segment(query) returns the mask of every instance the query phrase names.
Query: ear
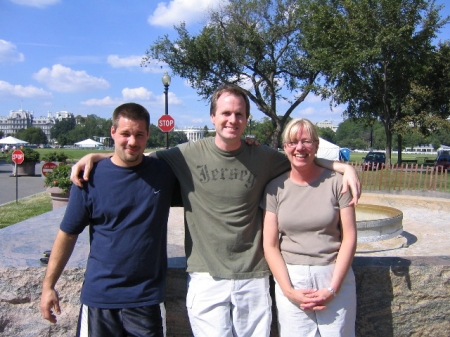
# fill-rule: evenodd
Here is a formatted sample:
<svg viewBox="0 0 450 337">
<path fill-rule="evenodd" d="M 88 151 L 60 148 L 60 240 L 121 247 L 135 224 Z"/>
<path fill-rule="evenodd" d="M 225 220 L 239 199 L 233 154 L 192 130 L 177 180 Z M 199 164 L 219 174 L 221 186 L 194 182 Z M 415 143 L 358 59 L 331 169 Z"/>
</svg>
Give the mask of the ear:
<svg viewBox="0 0 450 337">
<path fill-rule="evenodd" d="M 116 130 L 114 126 L 112 124 L 110 133 L 113 140 L 115 137 Z"/>
<path fill-rule="evenodd" d="M 215 124 L 215 115 L 210 115 L 211 121 L 214 126 Z"/>
</svg>

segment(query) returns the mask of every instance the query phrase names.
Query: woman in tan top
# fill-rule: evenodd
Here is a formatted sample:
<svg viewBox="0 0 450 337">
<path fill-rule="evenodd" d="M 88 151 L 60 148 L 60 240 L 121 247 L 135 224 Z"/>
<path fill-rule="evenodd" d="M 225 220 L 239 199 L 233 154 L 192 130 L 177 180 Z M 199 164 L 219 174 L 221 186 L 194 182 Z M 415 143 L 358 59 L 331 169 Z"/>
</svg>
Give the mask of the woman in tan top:
<svg viewBox="0 0 450 337">
<path fill-rule="evenodd" d="M 313 124 L 308 119 L 294 119 L 286 127 L 283 133 L 284 150 L 291 163 L 291 170 L 272 180 L 266 187 L 261 206 L 265 210 L 263 236 L 263 241 L 265 257 L 276 281 L 276 298 L 280 337 L 293 336 L 355 336 L 356 292 L 354 275 L 350 265 L 355 254 L 357 233 L 354 207 L 350 204 L 352 197 L 349 193 L 342 193 L 342 176 L 317 165 L 313 162 L 319 146 L 319 138 Z"/>
</svg>

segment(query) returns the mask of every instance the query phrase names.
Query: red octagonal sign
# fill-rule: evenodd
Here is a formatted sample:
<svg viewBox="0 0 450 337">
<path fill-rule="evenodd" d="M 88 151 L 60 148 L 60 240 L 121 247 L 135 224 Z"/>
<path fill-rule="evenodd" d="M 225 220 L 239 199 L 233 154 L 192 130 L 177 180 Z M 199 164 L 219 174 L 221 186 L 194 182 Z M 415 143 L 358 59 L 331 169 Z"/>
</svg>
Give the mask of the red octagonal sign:
<svg viewBox="0 0 450 337">
<path fill-rule="evenodd" d="M 169 115 L 162 115 L 158 120 L 158 125 L 159 129 L 163 132 L 169 132 L 173 130 L 175 126 L 175 120 Z"/>
<path fill-rule="evenodd" d="M 17 164 L 22 164 L 25 158 L 24 153 L 20 150 L 14 150 L 12 154 L 12 161 Z"/>
</svg>

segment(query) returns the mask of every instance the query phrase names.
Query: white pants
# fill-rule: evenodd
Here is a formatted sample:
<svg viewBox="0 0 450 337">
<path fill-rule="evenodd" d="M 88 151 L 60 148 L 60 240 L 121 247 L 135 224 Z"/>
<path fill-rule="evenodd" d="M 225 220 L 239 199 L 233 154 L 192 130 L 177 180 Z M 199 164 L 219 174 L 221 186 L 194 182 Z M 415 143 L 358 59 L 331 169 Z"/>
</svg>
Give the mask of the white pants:
<svg viewBox="0 0 450 337">
<path fill-rule="evenodd" d="M 245 337 L 265 337 L 270 335 L 271 317 L 271 298 L 269 292 L 269 282 L 268 277 L 239 280 L 235 279 L 224 279 L 211 277 L 208 273 L 190 273 L 188 283 L 188 290 L 186 304 L 192 330 L 196 337 L 230 337 L 234 336 Z"/>
<path fill-rule="evenodd" d="M 319 311 L 304 311 L 296 304 L 287 299 L 283 294 L 278 284 L 275 285 L 275 293 L 278 316 L 279 337 L 332 337 L 336 336 L 345 337 L 350 337 L 355 336 L 356 304 L 356 292 L 355 277 L 351 268 L 347 274 L 341 287 L 336 297 L 326 304 L 326 309 Z M 287 267 L 291 282 L 295 289 L 319 289 L 329 287 L 332 277 L 334 269 L 334 264 L 325 266 L 286 265 Z"/>
</svg>

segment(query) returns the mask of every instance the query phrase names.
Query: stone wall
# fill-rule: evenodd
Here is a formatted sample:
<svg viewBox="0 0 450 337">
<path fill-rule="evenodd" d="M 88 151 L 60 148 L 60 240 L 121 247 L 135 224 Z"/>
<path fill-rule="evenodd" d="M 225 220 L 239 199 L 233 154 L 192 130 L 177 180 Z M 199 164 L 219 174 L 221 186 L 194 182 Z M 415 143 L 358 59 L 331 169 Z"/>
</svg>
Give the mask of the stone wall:
<svg viewBox="0 0 450 337">
<path fill-rule="evenodd" d="M 441 257 L 418 257 L 408 258 L 386 257 L 355 257 L 353 268 L 356 276 L 358 305 L 356 330 L 357 336 L 372 337 L 414 336 L 441 337 L 448 336 L 450 329 L 450 256 Z M 57 285 L 61 298 L 62 315 L 58 317 L 58 324 L 52 325 L 40 317 L 39 302 L 41 283 L 45 269 L 30 267 L 0 267 L 0 336 L 15 337 L 74 336 L 79 307 L 79 295 L 84 273 L 83 268 L 69 268 L 65 270 Z M 184 269 L 171 268 L 168 275 L 167 312 L 167 336 L 192 336 L 185 309 L 186 275 Z M 276 324 L 273 324 L 272 336 L 277 336 Z"/>
</svg>

